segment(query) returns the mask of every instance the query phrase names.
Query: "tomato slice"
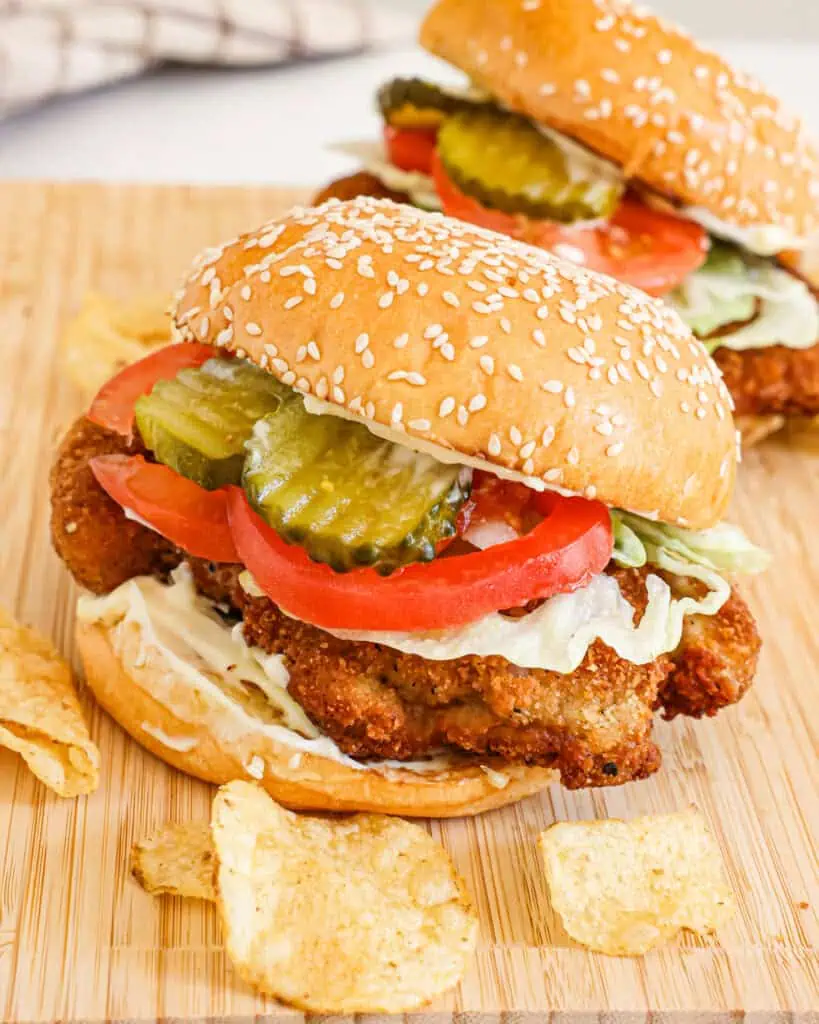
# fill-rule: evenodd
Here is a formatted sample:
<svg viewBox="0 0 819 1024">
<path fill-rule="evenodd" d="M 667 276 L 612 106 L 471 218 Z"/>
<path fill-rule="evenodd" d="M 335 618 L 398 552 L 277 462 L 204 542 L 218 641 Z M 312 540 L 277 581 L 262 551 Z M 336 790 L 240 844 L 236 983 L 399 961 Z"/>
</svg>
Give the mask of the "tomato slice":
<svg viewBox="0 0 819 1024">
<path fill-rule="evenodd" d="M 196 343 L 180 343 L 167 346 L 128 366 L 103 386 L 94 398 L 87 416 L 93 422 L 124 436 L 130 436 L 133 428 L 134 406 L 139 397 L 150 392 L 159 379 L 171 379 L 183 368 L 200 366 L 209 359 L 222 354 L 209 346 Z"/>
<path fill-rule="evenodd" d="M 392 164 L 405 171 L 414 171 L 430 175 L 437 140 L 438 128 L 402 128 L 384 124 L 384 139 L 389 159 Z"/>
<path fill-rule="evenodd" d="M 106 455 L 91 459 L 90 464 L 93 474 L 101 486 L 120 506 L 133 512 L 158 532 L 191 555 L 217 562 L 238 562 L 239 558 L 228 524 L 225 489 L 208 491 L 164 465 L 146 462 L 143 456 Z"/>
<path fill-rule="evenodd" d="M 410 565 L 385 578 L 369 568 L 338 574 L 328 566 L 311 561 L 303 548 L 286 544 L 250 506 L 242 489 L 233 487 L 228 492 L 228 517 L 238 553 L 262 590 L 288 613 L 324 629 L 423 631 L 465 625 L 499 609 L 517 607 L 531 600 L 577 589 L 605 567 L 612 553 L 612 534 L 609 512 L 601 503 L 580 498 L 565 498 L 548 491 L 534 497 L 544 519 L 529 533 L 516 540 L 473 553 L 441 558 L 430 563 Z"/>
<path fill-rule="evenodd" d="M 490 209 L 461 191 L 447 174 L 437 153 L 433 156 L 432 171 L 439 197 L 447 214 L 480 226 L 504 233 L 527 243 L 554 251 L 557 255 L 635 286 L 652 295 L 662 295 L 672 290 L 705 261 L 708 247 L 708 235 L 700 225 L 675 215 L 654 210 L 629 195 L 625 196 L 609 220 L 585 226 L 566 225 Z"/>
</svg>

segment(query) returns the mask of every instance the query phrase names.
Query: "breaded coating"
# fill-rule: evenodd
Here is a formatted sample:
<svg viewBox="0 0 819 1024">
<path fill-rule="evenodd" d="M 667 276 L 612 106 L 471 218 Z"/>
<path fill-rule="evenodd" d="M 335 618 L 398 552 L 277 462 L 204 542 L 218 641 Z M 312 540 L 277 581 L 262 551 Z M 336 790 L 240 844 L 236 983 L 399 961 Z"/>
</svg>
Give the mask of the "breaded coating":
<svg viewBox="0 0 819 1024">
<path fill-rule="evenodd" d="M 709 715 L 740 698 L 753 676 L 760 641 L 746 604 L 735 593 L 716 617 L 687 617 L 679 651 L 642 666 L 629 663 L 600 641 L 593 643 L 580 667 L 569 675 L 519 668 L 500 656 L 431 661 L 375 643 L 345 641 L 285 615 L 268 599 L 250 597 L 238 583 L 241 565 L 218 566 L 188 557 L 199 591 L 241 613 L 246 641 L 285 656 L 290 676 L 289 691 L 310 717 L 345 753 L 363 759 L 413 760 L 446 748 L 556 768 L 568 788 L 615 784 L 645 777 L 658 769 L 661 756 L 651 737 L 653 712 L 660 707 L 668 714 Z M 97 485 L 86 463 L 92 455 L 128 449 L 120 438 L 81 420 L 64 440 L 52 477 L 52 530 L 59 553 L 77 580 L 100 594 L 139 574 L 164 575 L 185 556 L 151 531 L 128 519 Z M 651 569 L 628 570 L 609 567 L 639 619 L 646 605 L 645 577 Z M 668 578 L 676 593 L 698 593 L 703 584 L 687 579 Z"/>
<path fill-rule="evenodd" d="M 75 422 L 62 441 L 50 474 L 51 500 L 51 534 L 53 546 L 80 585 L 97 594 L 107 593 L 134 576 L 149 574 L 163 574 L 179 563 L 181 555 L 173 545 L 158 534 L 127 518 L 121 508 L 100 487 L 90 469 L 89 460 L 98 455 L 136 453 L 139 449 L 117 434 L 96 425 L 83 416 Z"/>
<path fill-rule="evenodd" d="M 362 195 L 381 199 L 385 198 L 401 203 L 406 203 L 410 201 L 407 194 L 389 189 L 375 176 L 367 172 L 362 171 L 333 181 L 315 195 L 312 201 L 313 205 L 318 205 L 332 198 L 343 200 L 352 199 Z"/>
<path fill-rule="evenodd" d="M 742 351 L 718 348 L 713 355 L 724 376 L 725 382 L 735 401 L 737 415 L 756 415 L 783 414 L 787 416 L 805 416 L 819 413 L 819 343 L 807 349 L 799 350 L 779 345 Z"/>
<path fill-rule="evenodd" d="M 721 708 L 738 702 L 749 687 L 755 675 L 761 643 L 754 621 L 744 601 L 734 591 L 717 616 L 685 616 L 680 647 L 673 656 L 674 670 L 660 688 L 659 705 L 668 719 L 680 714 L 698 718 L 715 715 Z M 676 595 L 702 596 L 704 585 L 690 578 L 665 576 Z"/>
</svg>

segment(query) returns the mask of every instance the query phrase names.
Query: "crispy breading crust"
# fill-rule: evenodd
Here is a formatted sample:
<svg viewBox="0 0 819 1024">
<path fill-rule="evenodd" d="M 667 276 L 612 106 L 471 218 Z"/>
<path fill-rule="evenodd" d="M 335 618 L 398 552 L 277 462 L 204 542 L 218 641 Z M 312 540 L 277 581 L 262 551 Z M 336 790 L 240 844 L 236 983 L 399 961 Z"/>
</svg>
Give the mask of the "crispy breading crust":
<svg viewBox="0 0 819 1024">
<path fill-rule="evenodd" d="M 409 198 L 407 194 L 389 189 L 375 176 L 365 171 L 361 171 L 335 180 L 322 189 L 313 197 L 312 204 L 317 206 L 332 198 L 343 200 L 351 199 L 361 195 L 391 199 L 396 202 L 409 203 Z"/>
<path fill-rule="evenodd" d="M 238 583 L 239 566 L 219 566 L 189 558 L 199 589 L 214 600 L 228 602 L 242 614 L 247 642 L 285 655 L 290 673 L 289 689 L 311 718 L 348 754 L 360 758 L 412 760 L 444 747 L 557 768 L 568 788 L 612 784 L 645 777 L 659 767 L 660 755 L 651 738 L 653 711 L 660 706 L 669 714 L 707 715 L 740 698 L 752 677 L 760 644 L 750 612 L 736 594 L 717 617 L 689 617 L 680 651 L 643 666 L 630 664 L 598 640 L 576 672 L 569 675 L 520 668 L 499 657 L 467 657 L 447 662 L 430 661 L 376 644 L 340 640 L 317 628 L 284 615 L 269 599 L 249 597 Z M 143 526 L 126 519 L 96 483 L 86 460 L 104 451 L 126 450 L 125 441 L 81 420 L 65 439 L 52 475 L 52 523 L 61 556 L 77 579 L 99 594 L 137 574 L 165 573 L 184 556 Z M 644 571 L 613 569 L 623 592 L 640 616 L 646 604 Z M 82 508 L 83 529 L 65 531 Z M 700 586 L 686 580 L 674 586 Z"/>
<path fill-rule="evenodd" d="M 96 593 L 107 593 L 134 576 L 166 572 L 180 562 L 180 555 L 173 545 L 157 534 L 125 516 L 123 510 L 100 488 L 89 466 L 90 459 L 99 455 L 138 452 L 138 446 L 129 444 L 120 436 L 94 424 L 84 416 L 75 422 L 61 442 L 50 476 L 51 500 L 51 534 L 53 546 L 79 584 Z"/>
<path fill-rule="evenodd" d="M 779 345 L 737 352 L 724 348 L 717 349 L 713 357 L 724 374 L 725 381 L 735 400 L 737 415 L 765 415 L 778 413 L 787 416 L 801 416 L 819 414 L 819 344 L 800 350 Z"/>
</svg>

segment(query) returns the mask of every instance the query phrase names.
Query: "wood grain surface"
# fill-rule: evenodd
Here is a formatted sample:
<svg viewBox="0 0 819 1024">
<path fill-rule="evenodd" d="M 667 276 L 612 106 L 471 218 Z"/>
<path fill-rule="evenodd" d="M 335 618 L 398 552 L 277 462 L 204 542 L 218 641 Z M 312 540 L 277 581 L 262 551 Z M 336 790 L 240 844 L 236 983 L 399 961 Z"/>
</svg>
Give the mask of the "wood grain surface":
<svg viewBox="0 0 819 1024">
<path fill-rule="evenodd" d="M 711 721 L 656 724 L 666 764 L 652 780 L 604 791 L 570 793 L 555 786 L 544 795 L 482 818 L 429 826 L 450 851 L 475 898 L 481 918 L 481 941 L 472 967 L 459 989 L 429 1009 L 431 1014 L 551 1011 L 559 1021 L 700 1020 L 734 1021 L 745 1013 L 760 1021 L 814 1019 L 819 1009 L 819 781 L 817 770 L 819 622 L 819 458 L 769 445 L 745 458 L 733 516 L 776 557 L 768 575 L 743 583 L 766 639 L 757 685 L 741 705 Z M 236 978 L 224 953 L 215 912 L 208 906 L 145 895 L 127 876 L 131 841 L 162 820 L 207 819 L 210 789 L 151 758 L 88 701 L 87 709 L 103 758 L 102 785 L 90 798 L 64 802 L 44 791 L 17 757 L 0 750 L 0 1019 L 7 1021 L 239 1018 L 258 1014 L 293 1019 L 301 1017 L 255 995 Z M 71 654 L 75 589 L 48 544 L 47 471 L 56 438 L 78 410 L 78 397 L 57 366 L 54 349 L 60 331 L 88 287 L 121 295 L 172 287 L 198 248 L 284 209 L 299 196 L 286 191 L 27 184 L 0 184 L 0 601 Z M 682 808 L 699 805 L 719 838 L 739 900 L 740 911 L 716 943 L 687 938 L 642 959 L 614 959 L 588 953 L 570 942 L 551 908 L 534 844 L 537 833 L 556 819 L 622 816 Z"/>
</svg>

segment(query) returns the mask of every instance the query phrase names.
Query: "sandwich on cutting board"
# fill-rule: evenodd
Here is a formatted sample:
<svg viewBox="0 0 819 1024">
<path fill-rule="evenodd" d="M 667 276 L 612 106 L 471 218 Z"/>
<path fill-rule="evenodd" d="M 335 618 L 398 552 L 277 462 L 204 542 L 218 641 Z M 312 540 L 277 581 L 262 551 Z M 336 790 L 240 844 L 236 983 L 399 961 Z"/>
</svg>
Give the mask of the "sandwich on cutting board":
<svg viewBox="0 0 819 1024">
<path fill-rule="evenodd" d="M 103 706 L 141 743 L 171 764 L 213 783 L 255 777 L 281 802 L 297 807 L 441 816 L 474 813 L 521 798 L 558 778 L 573 789 L 644 779 L 661 765 L 652 733 L 653 714 L 710 716 L 741 699 L 754 675 L 760 643 L 752 616 L 729 577 L 760 569 L 766 560 L 736 528 L 720 522 L 730 499 L 738 454 L 727 392 L 714 364 L 674 311 L 636 289 L 499 234 L 386 200 L 363 197 L 296 211 L 204 252 L 178 296 L 173 314 L 178 340 L 109 380 L 63 441 L 51 475 L 52 531 L 55 548 L 85 593 L 78 606 L 78 641 L 89 685 Z"/>
<path fill-rule="evenodd" d="M 756 440 L 786 423 L 819 415 L 819 248 L 818 244 L 819 152 L 800 121 L 763 87 L 673 25 L 623 0 L 439 0 L 422 23 L 421 44 L 467 74 L 465 88 L 455 90 L 417 79 L 395 79 L 379 90 L 378 103 L 384 119 L 384 143 L 340 147 L 361 158 L 367 170 L 334 183 L 319 196 L 387 195 L 501 231 L 665 298 L 713 353 L 736 404 L 737 421 L 747 440 Z"/>
</svg>

